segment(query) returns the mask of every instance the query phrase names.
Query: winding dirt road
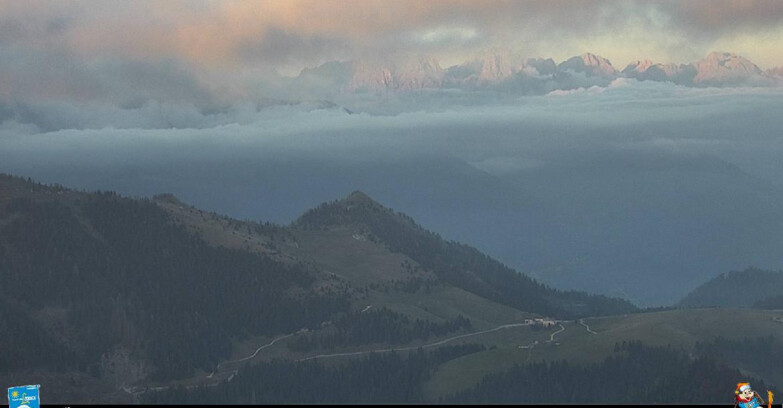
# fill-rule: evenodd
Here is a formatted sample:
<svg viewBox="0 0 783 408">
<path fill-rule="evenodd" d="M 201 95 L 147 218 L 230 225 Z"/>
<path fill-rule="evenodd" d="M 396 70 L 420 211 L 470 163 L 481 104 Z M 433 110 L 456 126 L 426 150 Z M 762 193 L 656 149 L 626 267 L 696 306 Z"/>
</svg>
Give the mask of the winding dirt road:
<svg viewBox="0 0 783 408">
<path fill-rule="evenodd" d="M 491 329 L 454 336 L 428 344 L 395 348 L 390 348 L 341 353 L 321 354 L 294 360 L 299 362 L 317 359 L 329 358 L 396 351 L 406 351 L 439 346 L 455 340 L 480 335 L 505 329 L 532 325 L 532 323 L 515 323 L 501 325 Z M 218 364 L 215 370 L 205 377 L 211 379 L 224 366 L 249 360 L 257 356 L 260 351 L 272 346 L 278 342 L 294 335 L 295 333 L 280 336 L 275 338 L 270 342 L 259 347 L 250 355 L 246 357 L 234 360 L 226 361 Z M 137 398 L 142 393 L 148 391 L 161 391 L 169 389 L 169 386 L 160 386 L 158 387 L 139 387 L 129 388 L 125 391 L 132 394 Z M 550 335 L 549 343 L 554 341 L 554 336 L 564 331 L 565 327 L 559 323 L 560 329 Z M 237 370 L 232 370 L 231 374 L 226 381 L 230 381 L 237 375 Z M 217 382 L 208 384 L 200 384 L 203 386 L 217 386 L 221 381 Z M 187 388 L 194 388 L 200 386 L 195 384 L 184 387 Z M 533 348 L 534 342 L 529 347 Z"/>
<path fill-rule="evenodd" d="M 274 339 L 269 343 L 261 346 L 256 349 L 255 352 L 248 356 L 240 359 L 228 361 L 220 363 L 216 366 L 216 370 L 209 374 L 206 378 L 212 378 L 216 371 L 219 371 L 221 366 L 225 365 L 230 364 L 246 361 L 253 358 L 262 350 L 273 345 L 277 342 L 286 338 L 290 337 L 294 335 L 292 332 L 291 334 L 280 336 Z"/>
<path fill-rule="evenodd" d="M 590 329 L 588 325 L 585 322 L 584 324 L 584 319 L 579 319 L 578 323 L 585 327 L 588 333 L 593 334 L 598 334 L 598 333 Z"/>
</svg>

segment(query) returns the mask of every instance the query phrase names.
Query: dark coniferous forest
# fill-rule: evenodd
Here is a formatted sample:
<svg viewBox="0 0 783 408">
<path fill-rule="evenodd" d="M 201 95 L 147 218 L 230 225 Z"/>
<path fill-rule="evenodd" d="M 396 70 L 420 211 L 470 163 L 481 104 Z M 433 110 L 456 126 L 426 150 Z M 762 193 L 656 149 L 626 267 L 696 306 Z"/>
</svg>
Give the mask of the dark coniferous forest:
<svg viewBox="0 0 783 408">
<path fill-rule="evenodd" d="M 314 279 L 301 265 L 281 264 L 259 254 L 211 246 L 173 223 L 167 213 L 151 202 L 120 197 L 113 193 L 82 194 L 68 203 L 29 197 L 13 199 L 0 209 L 8 222 L 1 226 L 0 279 L 4 282 L 2 308 L 19 313 L 3 313 L 3 320 L 15 315 L 14 321 L 33 321 L 32 315 L 52 313 L 52 309 L 67 309 L 67 320 L 60 323 L 73 333 L 72 347 L 47 345 L 55 343 L 48 334 L 32 326 L 13 329 L 26 331 L 37 342 L 10 340 L 19 357 L 12 363 L 29 368 L 57 363 L 74 364 L 93 373 L 98 358 L 115 346 L 122 346 L 138 352 L 150 365 L 150 378 L 163 380 L 188 376 L 197 368 L 209 370 L 230 355 L 232 337 L 292 332 L 303 327 L 315 327 L 336 312 L 348 310 L 348 299 L 343 293 L 295 292 L 294 288 L 307 288 Z M 24 187 L 48 194 L 56 194 L 56 189 L 24 182 Z M 4 324 L 2 339 L 19 339 Z"/>
<path fill-rule="evenodd" d="M 749 380 L 757 390 L 775 390 L 760 380 L 744 375 L 738 370 L 709 357 L 690 358 L 686 353 L 671 347 L 649 347 L 638 341 L 615 345 L 615 355 L 608 357 L 601 363 L 584 366 L 571 364 L 566 361 L 545 362 L 515 367 L 507 372 L 487 375 L 477 387 L 448 398 L 448 402 L 497 403 L 544 403 L 548 402 L 625 404 L 644 403 L 733 403 L 731 391 L 739 378 Z"/>
<path fill-rule="evenodd" d="M 247 404 L 298 403 L 399 403 L 423 401 L 422 386 L 436 365 L 461 356 L 482 351 L 485 347 L 475 344 L 448 346 L 432 351 L 417 350 L 406 355 L 394 352 L 374 354 L 339 365 L 324 364 L 320 361 L 293 362 L 277 361 L 259 364 L 239 372 L 235 380 L 216 387 L 203 387 L 193 391 L 180 389 L 150 394 L 144 397 L 144 402 L 155 403 L 203 403 L 212 404 L 235 403 Z"/>
</svg>

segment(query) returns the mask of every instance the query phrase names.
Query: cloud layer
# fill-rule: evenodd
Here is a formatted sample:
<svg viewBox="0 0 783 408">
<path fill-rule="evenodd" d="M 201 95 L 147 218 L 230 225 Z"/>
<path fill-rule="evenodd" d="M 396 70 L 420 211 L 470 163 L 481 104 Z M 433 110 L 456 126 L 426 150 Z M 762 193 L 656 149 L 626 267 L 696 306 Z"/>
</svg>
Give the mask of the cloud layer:
<svg viewBox="0 0 783 408">
<path fill-rule="evenodd" d="M 225 150 L 227 156 L 248 154 L 261 157 L 267 152 L 286 151 L 348 159 L 358 157 L 373 159 L 434 154 L 499 168 L 504 164 L 517 161 L 524 167 L 571 149 L 648 148 L 721 157 L 749 169 L 758 167 L 758 175 L 766 177 L 775 173 L 760 170 L 782 154 L 779 111 L 783 106 L 783 88 L 688 88 L 665 83 L 619 79 L 604 87 L 579 88 L 540 96 L 521 97 L 462 91 L 403 93 L 373 103 L 372 109 L 395 114 L 377 115 L 364 112 L 353 113 L 338 105 L 318 102 L 276 105 L 235 104 L 222 110 L 205 110 L 192 105 L 165 104 L 152 101 L 136 106 L 74 105 L 64 102 L 35 105 L 0 106 L 7 116 L 0 131 L 4 163 L 22 163 L 31 156 L 49 152 L 62 162 L 87 163 L 90 157 L 111 157 L 113 146 L 130 145 L 148 146 L 151 152 L 177 146 L 160 157 L 175 157 L 189 151 L 205 159 Z M 122 152 L 122 160 L 136 160 Z M 10 118 L 9 109 L 18 115 Z"/>
<path fill-rule="evenodd" d="M 23 95 L 55 98 L 64 95 L 78 99 L 89 99 L 113 91 L 109 82 L 127 81 L 116 86 L 167 92 L 166 87 L 181 86 L 185 93 L 209 90 L 215 99 L 232 100 L 247 94 L 254 85 L 274 75 L 274 69 L 290 75 L 326 61 L 402 54 L 435 56 L 446 66 L 464 61 L 491 47 L 505 47 L 530 57 L 543 56 L 560 60 L 589 51 L 608 57 L 618 68 L 634 59 L 649 57 L 659 62 L 690 62 L 714 50 L 727 50 L 744 55 L 766 69 L 783 64 L 783 52 L 777 43 L 783 34 L 783 3 L 775 0 L 708 0 L 682 1 L 598 0 L 589 2 L 574 0 L 533 0 L 519 1 L 489 0 L 413 1 L 352 0 L 330 1 L 308 0 L 239 2 L 225 1 L 140 1 L 62 2 L 1 0 L 0 5 L 0 57 L 7 62 L 0 67 L 0 98 Z M 181 75 L 187 83 L 171 83 L 171 74 Z M 184 96 L 173 91 L 172 99 Z"/>
</svg>

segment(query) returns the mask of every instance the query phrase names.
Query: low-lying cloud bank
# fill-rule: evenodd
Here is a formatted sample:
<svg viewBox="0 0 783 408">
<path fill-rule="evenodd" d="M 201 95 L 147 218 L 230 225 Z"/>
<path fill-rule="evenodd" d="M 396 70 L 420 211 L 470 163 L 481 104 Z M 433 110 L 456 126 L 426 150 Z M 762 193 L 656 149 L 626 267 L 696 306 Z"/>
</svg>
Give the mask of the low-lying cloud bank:
<svg viewBox="0 0 783 408">
<path fill-rule="evenodd" d="M 214 156 L 218 152 L 262 157 L 269 152 L 289 151 L 293 154 L 326 154 L 342 158 L 429 155 L 455 157 L 472 163 L 489 162 L 499 157 L 507 162 L 515 158 L 525 163 L 539 161 L 548 154 L 610 147 L 663 149 L 687 153 L 716 155 L 750 170 L 766 161 L 762 158 L 780 152 L 783 88 L 689 88 L 666 83 L 618 79 L 606 86 L 554 91 L 542 96 L 520 96 L 458 90 L 408 92 L 377 98 L 348 97 L 340 105 L 329 101 L 240 103 L 209 111 L 192 105 L 148 101 L 138 106 L 120 108 L 109 104 L 78 104 L 72 101 L 38 103 L 0 104 L 0 142 L 5 163 L 23 163 L 25 155 L 36 156 L 51 154 L 53 159 L 80 163 L 117 154 L 120 147 L 138 150 L 139 158 L 120 153 L 123 159 L 144 161 L 163 150 L 170 150 L 161 156 L 189 158 Z"/>
</svg>

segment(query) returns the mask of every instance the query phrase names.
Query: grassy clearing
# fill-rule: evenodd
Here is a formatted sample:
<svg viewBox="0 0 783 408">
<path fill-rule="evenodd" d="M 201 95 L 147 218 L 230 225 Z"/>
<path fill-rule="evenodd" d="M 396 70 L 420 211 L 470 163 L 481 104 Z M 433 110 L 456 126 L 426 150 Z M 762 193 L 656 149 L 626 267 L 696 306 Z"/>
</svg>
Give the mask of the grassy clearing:
<svg viewBox="0 0 783 408">
<path fill-rule="evenodd" d="M 529 327 L 521 327 L 497 332 L 490 336 L 474 338 L 472 342 L 481 343 L 488 347 L 486 351 L 465 356 L 452 360 L 441 365 L 425 385 L 424 391 L 427 398 L 431 400 L 437 400 L 437 398 L 472 386 L 484 376 L 492 372 L 501 371 L 511 368 L 515 364 L 524 364 L 537 348 L 544 347 L 545 343 L 558 328 L 537 331 Z M 537 341 L 539 342 L 531 348 L 520 348 L 520 346 L 529 346 Z"/>
<path fill-rule="evenodd" d="M 688 350 L 697 341 L 708 341 L 717 336 L 734 339 L 772 335 L 783 339 L 783 323 L 775 322 L 772 317 L 783 317 L 783 311 L 775 311 L 744 309 L 690 309 L 585 319 L 585 323 L 598 334 L 590 334 L 585 327 L 575 322 L 564 323 L 566 330 L 555 337 L 555 342 L 542 344 L 530 350 L 516 349 L 513 341 L 499 345 L 495 349 L 462 357 L 443 364 L 426 385 L 427 395 L 431 400 L 476 385 L 487 373 L 504 371 L 516 364 L 537 361 L 566 360 L 573 363 L 588 363 L 599 362 L 612 353 L 616 342 L 640 340 L 649 345 L 670 345 Z M 547 338 L 553 329 L 545 333 Z"/>
<path fill-rule="evenodd" d="M 436 322 L 453 319 L 460 315 L 470 319 L 474 329 L 479 330 L 495 327 L 501 324 L 522 322 L 526 319 L 536 315 L 520 311 L 485 299 L 458 288 L 451 287 L 435 286 L 429 294 L 420 291 L 416 293 L 390 292 L 389 293 L 373 292 L 367 299 L 367 305 L 371 305 L 375 308 L 385 307 L 409 316 L 414 319 L 418 318 L 431 320 Z"/>
<path fill-rule="evenodd" d="M 295 231 L 298 242 L 298 248 L 288 249 L 295 256 L 311 260 L 324 271 L 333 273 L 358 287 L 370 284 L 394 280 L 402 280 L 413 276 L 402 266 L 403 260 L 415 265 L 417 264 L 404 255 L 390 252 L 385 246 L 369 241 L 356 231 L 345 227 L 326 231 Z M 433 275 L 422 272 L 416 276 L 435 277 Z"/>
</svg>

